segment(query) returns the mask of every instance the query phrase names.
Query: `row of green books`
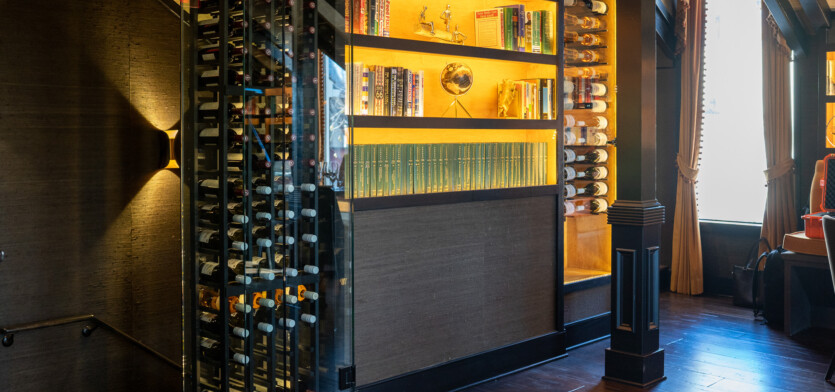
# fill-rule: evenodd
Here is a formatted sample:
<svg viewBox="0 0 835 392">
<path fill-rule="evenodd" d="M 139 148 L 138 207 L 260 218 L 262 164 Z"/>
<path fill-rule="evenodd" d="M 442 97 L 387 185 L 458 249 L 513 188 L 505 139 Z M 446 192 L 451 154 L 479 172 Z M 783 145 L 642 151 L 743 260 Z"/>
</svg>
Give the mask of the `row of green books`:
<svg viewBox="0 0 835 392">
<path fill-rule="evenodd" d="M 526 11 L 524 4 L 505 6 L 489 9 L 475 11 L 475 20 L 476 46 L 524 52 L 550 54 L 554 54 L 554 12 L 546 10 Z"/>
<path fill-rule="evenodd" d="M 401 144 L 355 145 L 352 150 L 353 158 L 346 157 L 351 164 L 351 170 L 346 175 L 346 184 L 354 189 L 345 190 L 356 198 L 388 196 L 530 186 L 547 185 L 547 143 L 468 143 L 464 144 Z"/>
</svg>

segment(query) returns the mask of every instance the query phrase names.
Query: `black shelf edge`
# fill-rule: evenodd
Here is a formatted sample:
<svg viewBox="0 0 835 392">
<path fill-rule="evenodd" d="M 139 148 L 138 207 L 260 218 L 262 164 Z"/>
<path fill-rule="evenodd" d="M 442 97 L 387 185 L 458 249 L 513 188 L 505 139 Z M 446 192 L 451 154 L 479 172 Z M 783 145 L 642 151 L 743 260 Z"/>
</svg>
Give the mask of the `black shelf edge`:
<svg viewBox="0 0 835 392">
<path fill-rule="evenodd" d="M 502 119 L 475 118 L 456 118 L 434 117 L 403 117 L 381 116 L 350 116 L 354 128 L 420 128 L 443 129 L 551 129 L 555 130 L 559 128 L 559 120 Z"/>
<path fill-rule="evenodd" d="M 353 199 L 353 211 L 365 211 L 448 204 L 482 201 L 528 198 L 532 197 L 556 195 L 561 194 L 559 185 L 540 186 L 464 191 L 420 194 L 378 197 L 359 198 Z"/>
<path fill-rule="evenodd" d="M 514 51 L 434 42 L 422 41 L 407 39 L 354 34 L 350 46 L 359 47 L 427 53 L 498 60 L 552 65 L 556 65 L 558 60 L 556 54 L 546 54 Z"/>
</svg>

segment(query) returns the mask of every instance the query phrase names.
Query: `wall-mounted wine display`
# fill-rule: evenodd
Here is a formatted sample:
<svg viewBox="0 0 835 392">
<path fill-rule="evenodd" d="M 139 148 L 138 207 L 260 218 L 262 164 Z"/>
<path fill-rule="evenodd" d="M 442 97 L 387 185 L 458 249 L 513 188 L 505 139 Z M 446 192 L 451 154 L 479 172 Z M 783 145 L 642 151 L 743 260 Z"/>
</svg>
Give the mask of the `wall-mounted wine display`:
<svg viewBox="0 0 835 392">
<path fill-rule="evenodd" d="M 611 232 L 605 217 L 608 207 L 615 201 L 616 153 L 615 149 L 616 121 L 615 29 L 615 5 L 613 0 L 566 0 L 564 45 L 565 49 L 565 63 L 562 101 L 564 110 L 563 149 L 563 205 L 565 218 L 565 283 L 570 283 L 610 274 Z"/>
<path fill-rule="evenodd" d="M 183 10 L 184 115 L 183 120 L 185 155 L 194 159 L 182 169 L 188 197 L 192 245 L 186 257 L 185 275 L 187 328 L 187 391 L 297 391 L 320 391 L 319 319 L 319 240 L 317 162 L 318 107 L 316 30 L 317 0 L 298 2 L 286 0 L 193 0 Z"/>
</svg>

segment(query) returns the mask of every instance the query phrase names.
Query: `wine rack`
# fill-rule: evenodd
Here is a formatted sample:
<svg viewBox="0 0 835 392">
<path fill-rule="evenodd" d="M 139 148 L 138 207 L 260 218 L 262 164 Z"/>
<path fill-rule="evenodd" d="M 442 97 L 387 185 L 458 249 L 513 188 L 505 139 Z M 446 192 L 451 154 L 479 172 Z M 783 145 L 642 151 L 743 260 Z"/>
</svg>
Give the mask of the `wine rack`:
<svg viewBox="0 0 835 392">
<path fill-rule="evenodd" d="M 615 199 L 616 154 L 615 143 L 616 132 L 615 17 L 615 0 L 576 0 L 564 8 L 564 26 L 563 43 L 565 47 L 563 97 L 564 108 L 563 157 L 563 208 L 565 219 L 565 283 L 569 284 L 609 276 L 611 272 L 611 230 L 606 221 L 606 211 Z"/>
<path fill-rule="evenodd" d="M 186 358 L 185 390 L 226 392 L 231 391 L 319 391 L 321 378 L 319 334 L 320 314 L 318 144 L 318 99 L 317 0 L 193 0 L 182 8 L 183 34 L 183 129 L 184 225 L 184 282 Z"/>
</svg>

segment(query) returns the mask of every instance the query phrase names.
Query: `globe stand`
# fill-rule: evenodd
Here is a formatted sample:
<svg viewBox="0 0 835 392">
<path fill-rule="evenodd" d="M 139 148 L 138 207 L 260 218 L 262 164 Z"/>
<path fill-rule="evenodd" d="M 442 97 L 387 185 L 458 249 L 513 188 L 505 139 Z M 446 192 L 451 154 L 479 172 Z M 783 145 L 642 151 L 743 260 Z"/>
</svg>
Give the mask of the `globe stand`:
<svg viewBox="0 0 835 392">
<path fill-rule="evenodd" d="M 469 118 L 472 118 L 472 116 L 458 99 L 457 95 L 451 103 L 443 113 L 440 117 L 444 117 L 449 110 L 454 107 L 455 107 L 455 112 L 454 110 L 455 118 L 458 118 L 458 109 L 459 105 L 460 107 Z"/>
</svg>

